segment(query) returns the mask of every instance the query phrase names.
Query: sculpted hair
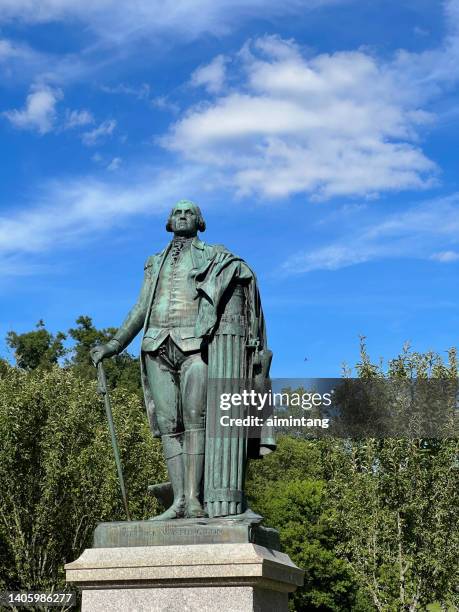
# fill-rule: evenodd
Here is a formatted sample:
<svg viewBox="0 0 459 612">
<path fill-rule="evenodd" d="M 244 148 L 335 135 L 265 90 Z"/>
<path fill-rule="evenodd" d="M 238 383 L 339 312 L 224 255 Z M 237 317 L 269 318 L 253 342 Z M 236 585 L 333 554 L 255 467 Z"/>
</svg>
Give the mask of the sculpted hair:
<svg viewBox="0 0 459 612">
<path fill-rule="evenodd" d="M 171 211 L 166 224 L 166 229 L 169 233 L 173 231 L 172 226 L 172 217 L 175 209 L 177 205 L 182 204 L 186 204 L 195 209 L 198 219 L 198 231 L 204 232 L 206 228 L 206 224 L 200 209 L 196 204 L 190 201 L 186 200 L 180 200 L 174 207 Z"/>
</svg>

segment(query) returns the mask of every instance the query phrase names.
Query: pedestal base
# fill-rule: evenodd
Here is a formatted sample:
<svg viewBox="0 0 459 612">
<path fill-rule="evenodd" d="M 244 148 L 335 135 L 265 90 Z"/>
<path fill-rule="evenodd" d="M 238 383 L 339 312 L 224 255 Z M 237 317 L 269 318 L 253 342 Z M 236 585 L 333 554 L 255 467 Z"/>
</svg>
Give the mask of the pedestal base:
<svg viewBox="0 0 459 612">
<path fill-rule="evenodd" d="M 82 611 L 87 612 L 110 612 L 114 611 L 135 612 L 157 612 L 161 611 L 178 612 L 218 612 L 222 610 L 226 612 L 286 612 L 288 608 L 287 594 L 248 587 L 221 587 L 193 588 L 139 589 L 87 590 L 83 592 Z"/>
<path fill-rule="evenodd" d="M 296 567 L 286 554 L 254 544 L 224 544 L 172 546 L 157 546 L 126 548 L 95 548 L 86 550 L 77 561 L 66 565 L 67 582 L 75 584 L 83 590 L 82 612 L 163 612 L 213 612 L 223 609 L 228 612 L 287 612 L 287 594 L 303 584 L 303 571 Z"/>
<path fill-rule="evenodd" d="M 265 527 L 260 524 L 262 517 L 253 513 L 247 513 L 238 516 L 213 519 L 206 518 L 196 519 L 177 519 L 166 521 L 154 521 L 150 520 L 101 523 L 95 528 L 93 544 L 93 548 L 108 548 L 205 544 L 238 543 L 253 543 L 271 549 L 280 550 L 279 533 L 274 529 Z"/>
</svg>

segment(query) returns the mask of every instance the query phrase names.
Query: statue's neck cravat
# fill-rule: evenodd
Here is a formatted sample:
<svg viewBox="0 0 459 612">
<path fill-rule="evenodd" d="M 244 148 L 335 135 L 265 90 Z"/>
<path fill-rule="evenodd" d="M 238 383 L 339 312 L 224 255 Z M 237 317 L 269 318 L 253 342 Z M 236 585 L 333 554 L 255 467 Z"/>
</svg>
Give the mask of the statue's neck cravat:
<svg viewBox="0 0 459 612">
<path fill-rule="evenodd" d="M 169 255 L 171 259 L 173 264 L 175 264 L 179 257 L 181 252 L 186 248 L 189 248 L 193 239 L 194 238 L 189 238 L 185 237 L 175 236 L 171 242 L 171 246 Z"/>
</svg>

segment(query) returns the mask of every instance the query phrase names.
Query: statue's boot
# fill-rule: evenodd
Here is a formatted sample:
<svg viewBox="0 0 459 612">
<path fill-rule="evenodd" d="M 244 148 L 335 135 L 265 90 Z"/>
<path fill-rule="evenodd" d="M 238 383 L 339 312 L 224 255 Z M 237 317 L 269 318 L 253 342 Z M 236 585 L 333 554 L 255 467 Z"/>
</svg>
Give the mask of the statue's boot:
<svg viewBox="0 0 459 612">
<path fill-rule="evenodd" d="M 189 518 L 200 518 L 206 515 L 200 500 L 201 486 L 204 469 L 204 458 L 205 430 L 201 428 L 185 431 L 184 448 L 185 480 L 185 516 Z"/>
<path fill-rule="evenodd" d="M 182 446 L 180 439 L 181 434 L 173 435 L 162 435 L 163 448 L 168 470 L 169 477 L 171 482 L 174 498 L 172 505 L 163 513 L 150 519 L 151 520 L 159 521 L 180 518 L 184 516 L 185 505 L 184 486 L 184 470 Z"/>
</svg>

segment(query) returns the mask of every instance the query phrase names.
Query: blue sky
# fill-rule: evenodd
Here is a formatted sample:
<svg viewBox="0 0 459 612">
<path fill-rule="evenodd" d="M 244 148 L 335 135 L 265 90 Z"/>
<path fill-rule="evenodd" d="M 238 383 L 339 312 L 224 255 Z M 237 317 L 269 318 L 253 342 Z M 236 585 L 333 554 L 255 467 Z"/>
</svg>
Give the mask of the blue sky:
<svg viewBox="0 0 459 612">
<path fill-rule="evenodd" d="M 417 350 L 443 352 L 458 342 L 459 195 L 458 164 L 459 0 L 231 0 L 139 0 L 127 4 L 114 0 L 0 0 L 0 179 L 0 339 L 10 330 L 28 331 L 42 318 L 52 331 L 69 329 L 80 314 L 91 314 L 97 326 L 118 326 L 138 295 L 145 257 L 162 249 L 170 238 L 164 228 L 167 212 L 178 198 L 195 199 L 204 211 L 208 228 L 202 239 L 223 244 L 246 259 L 258 274 L 273 352 L 274 377 L 339 376 L 343 360 L 352 365 L 358 360 L 358 337 L 365 334 L 374 359 L 395 357 L 406 340 Z M 11 357 L 2 339 L 0 354 Z"/>
</svg>

